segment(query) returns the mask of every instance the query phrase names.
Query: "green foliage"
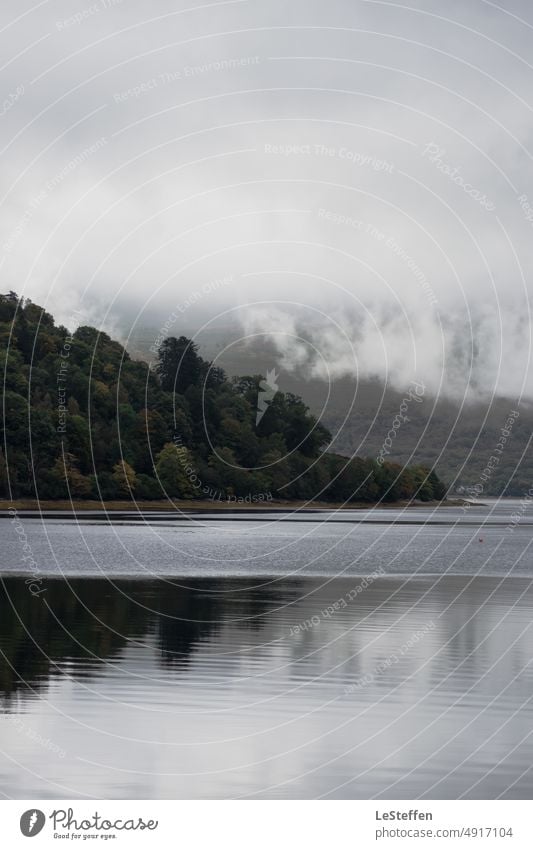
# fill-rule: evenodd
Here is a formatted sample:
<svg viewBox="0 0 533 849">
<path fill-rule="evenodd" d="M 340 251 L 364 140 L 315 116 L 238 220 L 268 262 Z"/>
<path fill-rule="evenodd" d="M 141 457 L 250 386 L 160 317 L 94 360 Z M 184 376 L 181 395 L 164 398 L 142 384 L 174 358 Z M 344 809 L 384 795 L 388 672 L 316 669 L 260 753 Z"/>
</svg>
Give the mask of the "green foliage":
<svg viewBox="0 0 533 849">
<path fill-rule="evenodd" d="M 155 373 L 145 363 L 133 361 L 121 345 L 93 327 L 81 326 L 72 335 L 41 308 L 12 294 L 0 296 L 0 363 L 4 377 L 3 452 L 0 456 L 0 492 L 4 497 L 81 498 L 113 499 L 208 498 L 220 500 L 316 499 L 339 502 L 443 498 L 444 488 L 432 468 L 417 466 L 406 469 L 392 463 L 381 464 L 359 457 L 350 459 L 325 451 L 332 440 L 329 431 L 312 415 L 302 399 L 291 393 L 276 392 L 257 423 L 257 407 L 262 375 L 251 375 L 228 381 L 224 373 L 200 356 L 197 345 L 185 337 L 169 338 L 162 342 Z"/>
<path fill-rule="evenodd" d="M 122 496 L 130 496 L 136 488 L 136 474 L 133 468 L 124 459 L 113 465 L 113 478 L 117 487 L 117 488 Z"/>
<path fill-rule="evenodd" d="M 74 454 L 67 452 L 62 457 L 58 457 L 49 471 L 44 473 L 44 485 L 46 494 L 48 498 L 70 499 L 86 498 L 90 496 L 92 490 L 91 481 L 79 471 L 77 460 Z"/>
<path fill-rule="evenodd" d="M 191 478 L 194 473 L 190 457 L 186 448 L 177 446 L 173 443 L 166 443 L 157 456 L 156 471 L 158 479 L 166 495 L 181 498 L 188 498 L 194 495 Z"/>
<path fill-rule="evenodd" d="M 174 336 L 166 338 L 160 345 L 157 370 L 162 389 L 182 395 L 191 386 L 211 388 L 221 385 L 225 382 L 225 376 L 223 371 L 204 361 L 198 354 L 198 346 L 191 340 L 181 335 L 177 340 Z"/>
</svg>

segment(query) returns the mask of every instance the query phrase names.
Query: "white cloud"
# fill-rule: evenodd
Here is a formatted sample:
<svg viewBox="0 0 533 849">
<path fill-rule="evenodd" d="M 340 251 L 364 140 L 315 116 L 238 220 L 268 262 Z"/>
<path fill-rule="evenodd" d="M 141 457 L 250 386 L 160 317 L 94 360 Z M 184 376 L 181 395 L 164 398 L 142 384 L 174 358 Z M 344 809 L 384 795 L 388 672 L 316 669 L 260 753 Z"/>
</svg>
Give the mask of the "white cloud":
<svg viewBox="0 0 533 849">
<path fill-rule="evenodd" d="M 160 0 L 156 9 L 124 1 L 67 24 L 63 23 L 91 5 L 50 2 L 7 25 L 21 14 L 21 5 L 11 0 L 2 6 L 3 54 L 9 63 L 2 73 L 4 98 L 22 86 L 24 92 L 1 117 L 3 192 L 0 202 L 4 287 L 23 291 L 65 321 L 80 306 L 97 322 L 160 324 L 172 307 L 210 280 L 234 273 L 236 284 L 216 291 L 189 313 L 200 322 L 230 307 L 270 299 L 308 304 L 331 315 L 354 343 L 360 375 L 377 375 L 403 385 L 416 374 L 435 391 L 489 393 L 533 394 L 529 347 L 531 282 L 528 272 L 531 228 L 517 199 L 524 194 L 533 204 L 530 27 L 512 16 L 530 17 L 529 4 L 515 2 L 502 11 L 489 4 L 424 3 L 417 12 L 391 3 L 290 3 L 235 2 L 178 14 L 173 3 Z M 314 338 L 333 374 L 351 372 L 353 355 L 330 325 L 313 323 Z M 279 303 L 266 313 L 253 309 L 251 321 L 267 330 L 296 326 L 300 318 L 293 308 Z M 436 162 L 423 155 L 428 142 L 444 151 Z M 305 356 L 296 343 L 287 344 L 286 359 Z M 82 160 L 57 183 L 55 178 L 78 158 Z M 488 212 L 478 197 L 488 197 L 496 208 Z M 89 156 L 83 153 L 104 137 L 105 143 Z M 343 216 L 361 225 L 342 223 Z"/>
</svg>

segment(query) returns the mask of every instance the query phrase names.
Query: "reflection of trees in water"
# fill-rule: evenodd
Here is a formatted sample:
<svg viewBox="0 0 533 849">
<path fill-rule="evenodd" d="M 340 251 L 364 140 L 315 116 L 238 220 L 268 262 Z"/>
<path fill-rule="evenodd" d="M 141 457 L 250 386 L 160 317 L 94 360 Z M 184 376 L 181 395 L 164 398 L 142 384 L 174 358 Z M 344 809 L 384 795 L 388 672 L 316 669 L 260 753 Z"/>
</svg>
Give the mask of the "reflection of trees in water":
<svg viewBox="0 0 533 849">
<path fill-rule="evenodd" d="M 46 686 L 50 678 L 69 661 L 74 663 L 73 677 L 93 674 L 100 661 L 116 659 L 130 640 L 142 640 L 151 633 L 156 635 L 161 662 L 177 668 L 187 662 L 198 643 L 216 637 L 224 623 L 240 628 L 259 630 L 264 626 L 267 610 L 287 596 L 287 583 L 280 589 L 264 586 L 262 581 L 229 581 L 197 580 L 184 587 L 168 582 L 121 581 L 114 584 L 104 580 L 79 579 L 69 581 L 47 580 L 47 591 L 39 598 L 33 597 L 22 579 L 9 578 L 0 584 L 0 693 L 7 709 L 16 694 L 31 698 L 31 690 Z M 296 597 L 298 582 L 293 582 Z"/>
<path fill-rule="evenodd" d="M 292 588 L 296 598 L 298 590 L 298 581 L 291 582 L 291 588 L 284 582 L 282 588 L 277 585 L 266 586 L 263 579 L 241 581 L 228 579 L 220 580 L 204 579 L 187 583 L 187 589 L 177 586 L 161 585 L 161 592 L 158 598 L 158 637 L 161 659 L 164 664 L 177 665 L 184 663 L 199 642 L 216 637 L 224 625 L 245 630 L 261 631 L 268 617 L 268 611 L 279 604 L 281 599 L 286 599 Z"/>
</svg>

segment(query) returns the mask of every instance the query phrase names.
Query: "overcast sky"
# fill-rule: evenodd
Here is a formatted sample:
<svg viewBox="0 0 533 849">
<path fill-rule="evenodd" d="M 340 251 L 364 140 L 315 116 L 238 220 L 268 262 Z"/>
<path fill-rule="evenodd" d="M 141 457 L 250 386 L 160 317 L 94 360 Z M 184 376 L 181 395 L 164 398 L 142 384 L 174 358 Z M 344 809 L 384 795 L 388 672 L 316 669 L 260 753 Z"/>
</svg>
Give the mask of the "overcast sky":
<svg viewBox="0 0 533 849">
<path fill-rule="evenodd" d="M 271 334 L 284 368 L 303 361 L 312 373 L 377 375 L 402 388 L 417 378 L 434 391 L 533 395 L 530 351 L 533 220 L 533 9 L 528 2 L 415 2 L 411 4 L 350 0 L 233 0 L 229 2 L 94 2 L 5 0 L 1 7 L 2 104 L 0 108 L 1 220 L 0 256 L 3 290 L 13 289 L 44 305 L 71 328 L 83 320 L 125 335 L 171 324 L 171 332 L 210 320 L 214 328 L 237 322 L 241 333 Z"/>
</svg>

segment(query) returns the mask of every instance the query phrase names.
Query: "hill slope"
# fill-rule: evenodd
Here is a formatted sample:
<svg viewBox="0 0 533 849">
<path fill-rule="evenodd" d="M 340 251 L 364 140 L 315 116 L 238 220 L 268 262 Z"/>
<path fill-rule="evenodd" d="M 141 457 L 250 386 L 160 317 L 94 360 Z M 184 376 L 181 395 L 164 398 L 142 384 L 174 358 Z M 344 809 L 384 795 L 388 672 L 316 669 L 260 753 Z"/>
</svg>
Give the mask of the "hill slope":
<svg viewBox="0 0 533 849">
<path fill-rule="evenodd" d="M 257 374 L 229 381 L 222 369 L 200 356 L 196 346 L 184 337 L 166 339 L 160 347 L 155 368 L 131 358 L 122 345 L 92 327 L 82 326 L 71 334 L 40 307 L 11 294 L 0 296 L 1 363 L 3 372 L 3 448 L 0 454 L 0 495 L 11 498 L 38 496 L 43 499 L 132 497 L 144 499 L 196 498 L 258 502 L 275 498 L 332 501 L 393 501 L 399 498 L 430 500 L 444 496 L 444 488 L 433 470 L 418 464 L 405 469 L 388 462 L 358 457 L 349 461 L 336 453 L 323 451 L 332 440 L 329 432 L 295 393 L 279 390 L 272 375 L 269 383 Z"/>
</svg>

